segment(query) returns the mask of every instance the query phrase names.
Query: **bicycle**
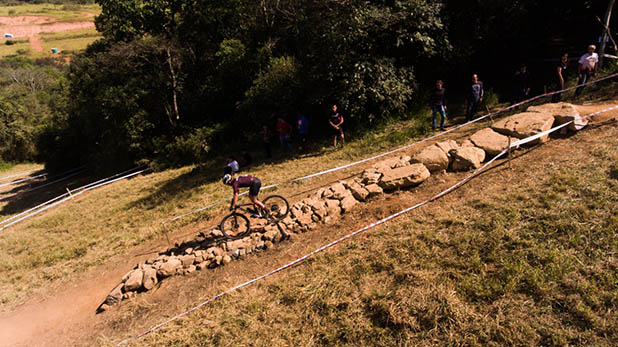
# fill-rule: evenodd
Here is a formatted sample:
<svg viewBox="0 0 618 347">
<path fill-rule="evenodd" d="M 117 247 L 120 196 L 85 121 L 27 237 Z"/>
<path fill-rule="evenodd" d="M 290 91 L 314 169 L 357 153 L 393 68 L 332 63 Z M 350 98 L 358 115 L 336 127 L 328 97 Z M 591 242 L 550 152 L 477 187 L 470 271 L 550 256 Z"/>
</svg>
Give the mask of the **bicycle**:
<svg viewBox="0 0 618 347">
<path fill-rule="evenodd" d="M 256 211 L 251 210 L 248 208 L 253 206 L 252 202 L 244 204 L 237 205 L 231 213 L 223 218 L 220 224 L 220 230 L 225 238 L 230 239 L 238 239 L 249 235 L 251 230 L 249 218 L 245 214 L 237 212 L 238 210 L 251 215 L 255 214 Z M 270 223 L 277 223 L 285 218 L 289 212 L 289 202 L 283 197 L 279 195 L 272 195 L 265 198 L 262 202 L 265 206 L 261 217 L 256 217 L 259 218 L 265 219 Z"/>
</svg>

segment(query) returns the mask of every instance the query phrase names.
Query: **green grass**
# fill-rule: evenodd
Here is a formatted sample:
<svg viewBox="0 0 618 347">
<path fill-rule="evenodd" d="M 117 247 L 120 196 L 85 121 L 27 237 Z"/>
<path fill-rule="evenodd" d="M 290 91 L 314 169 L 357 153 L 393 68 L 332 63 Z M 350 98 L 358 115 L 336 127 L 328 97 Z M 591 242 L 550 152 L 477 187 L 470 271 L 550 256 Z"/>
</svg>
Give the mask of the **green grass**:
<svg viewBox="0 0 618 347">
<path fill-rule="evenodd" d="M 0 57 L 15 56 L 30 56 L 32 52 L 30 45 L 27 40 L 26 42 L 14 44 L 15 45 L 10 45 L 0 44 Z"/>
<path fill-rule="evenodd" d="M 72 6 L 50 4 L 24 4 L 16 6 L 0 6 L 0 16 L 45 16 L 54 18 L 57 21 L 67 22 L 76 21 L 85 21 L 92 20 L 92 17 L 86 16 L 85 13 L 89 13 L 100 14 L 101 10 L 99 6 L 95 4 Z"/>
<path fill-rule="evenodd" d="M 51 48 L 57 48 L 61 52 L 67 54 L 72 54 L 78 52 L 87 48 L 87 46 L 102 36 L 86 36 L 88 37 L 83 37 L 64 39 L 59 39 L 51 41 L 42 41 L 43 52 L 51 52 Z"/>
<path fill-rule="evenodd" d="M 238 345 L 374 345 L 378 346 L 409 345 L 549 345 L 613 345 L 618 339 L 618 226 L 618 180 L 613 176 L 611 167 L 618 161 L 618 127 L 609 126 L 601 138 L 588 143 L 591 149 L 569 149 L 569 155 L 559 154 L 550 158 L 535 156 L 538 161 L 488 173 L 449 197 L 315 258 L 276 277 L 229 295 L 142 339 L 136 345 L 159 346 L 216 345 L 231 341 Z M 574 138 L 565 144 L 576 144 L 578 139 Z M 526 163 L 530 155 L 518 159 Z"/>
<path fill-rule="evenodd" d="M 87 29 L 75 30 L 67 32 L 45 33 L 41 33 L 39 36 L 40 40 L 44 42 L 51 42 L 76 39 L 87 38 L 97 39 L 101 37 L 101 34 L 94 28 Z"/>
</svg>

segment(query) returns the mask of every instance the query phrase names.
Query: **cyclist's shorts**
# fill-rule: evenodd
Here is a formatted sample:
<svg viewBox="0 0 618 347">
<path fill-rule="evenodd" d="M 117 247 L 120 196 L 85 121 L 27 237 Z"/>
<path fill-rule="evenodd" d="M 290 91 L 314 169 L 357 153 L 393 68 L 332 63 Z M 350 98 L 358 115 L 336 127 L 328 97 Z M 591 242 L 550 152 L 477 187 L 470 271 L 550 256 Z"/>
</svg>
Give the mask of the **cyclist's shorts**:
<svg viewBox="0 0 618 347">
<path fill-rule="evenodd" d="M 254 196 L 254 197 L 258 196 L 261 186 L 261 182 L 258 178 L 254 178 L 254 180 L 251 186 L 250 185 L 249 194 L 250 196 Z"/>
</svg>

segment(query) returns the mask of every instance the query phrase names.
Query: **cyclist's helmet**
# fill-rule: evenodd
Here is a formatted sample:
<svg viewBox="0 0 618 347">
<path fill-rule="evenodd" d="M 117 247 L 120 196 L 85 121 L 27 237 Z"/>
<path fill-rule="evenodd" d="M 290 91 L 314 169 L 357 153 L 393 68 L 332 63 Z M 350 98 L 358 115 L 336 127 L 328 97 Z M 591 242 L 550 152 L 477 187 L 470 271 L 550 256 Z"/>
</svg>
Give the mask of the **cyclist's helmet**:
<svg viewBox="0 0 618 347">
<path fill-rule="evenodd" d="M 225 174 L 222 179 L 223 183 L 226 184 L 230 184 L 232 181 L 232 175 L 228 174 Z"/>
</svg>

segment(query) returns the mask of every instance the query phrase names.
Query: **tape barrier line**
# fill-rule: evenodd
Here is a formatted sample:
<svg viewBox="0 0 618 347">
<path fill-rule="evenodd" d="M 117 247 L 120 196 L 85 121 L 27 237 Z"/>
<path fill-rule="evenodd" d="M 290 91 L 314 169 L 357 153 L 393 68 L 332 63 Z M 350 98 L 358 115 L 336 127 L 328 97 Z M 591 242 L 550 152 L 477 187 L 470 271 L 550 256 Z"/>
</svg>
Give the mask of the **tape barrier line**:
<svg viewBox="0 0 618 347">
<path fill-rule="evenodd" d="M 44 173 L 34 176 L 16 180 L 7 183 L 1 184 L 0 183 L 0 187 L 3 187 L 13 185 L 20 183 L 25 182 L 39 178 L 47 175 L 46 171 Z M 1 178 L 0 177 L 0 181 L 2 181 L 11 178 L 22 176 L 25 174 L 29 174 L 27 173 L 20 173 L 22 174 L 18 174 Z"/>
<path fill-rule="evenodd" d="M 114 175 L 88 184 L 74 189 L 67 192 L 47 201 L 11 217 L 4 220 L 0 221 L 0 225 L 4 224 L 10 221 L 39 208 L 53 202 L 66 196 L 70 195 L 83 189 L 85 189 L 91 186 L 119 176 L 127 173 L 133 171 L 137 170 L 144 167 L 144 165 L 137 167 Z"/>
<path fill-rule="evenodd" d="M 149 170 L 148 168 L 129 174 L 110 180 L 111 178 L 136 169 L 135 168 L 99 181 L 94 182 L 71 191 L 50 200 L 46 202 L 10 218 L 3 220 L 0 224 L 6 224 L 0 227 L 0 232 L 15 224 L 35 216 L 49 209 L 59 205 L 76 197 L 87 191 L 125 179 L 138 175 Z M 15 220 L 13 220 L 18 217 L 21 217 Z"/>
<path fill-rule="evenodd" d="M 459 125 L 450 129 L 393 150 L 354 162 L 297 178 L 284 182 L 270 185 L 262 188 L 262 191 L 280 186 L 287 183 L 293 183 L 341 170 L 364 163 L 387 156 L 412 147 L 435 139 L 490 117 L 509 111 L 523 105 L 537 100 L 541 98 L 564 92 L 570 91 L 582 86 L 601 82 L 618 76 L 618 72 L 607 76 L 603 78 L 591 81 L 585 84 L 576 85 L 562 90 L 545 93 L 520 102 L 494 112 L 489 113 L 473 120 Z M 208 205 L 203 207 L 172 218 L 161 223 L 164 227 L 166 223 L 170 223 L 183 218 L 209 209 L 230 201 L 232 199 L 226 199 Z M 247 194 L 247 192 L 242 192 L 241 196 Z"/>
<path fill-rule="evenodd" d="M 44 188 L 48 186 L 53 185 L 60 182 L 65 181 L 71 178 L 79 175 L 85 172 L 87 170 L 82 170 L 63 177 L 61 178 L 44 184 L 31 189 L 8 196 L 1 198 L 0 201 L 6 201 L 22 195 L 34 192 Z"/>
<path fill-rule="evenodd" d="M 125 345 L 157 330 L 164 326 L 185 316 L 210 303 L 228 294 L 287 269 L 299 264 L 305 260 L 323 251 L 357 235 L 387 222 L 404 214 L 428 204 L 446 195 L 459 188 L 483 171 L 498 159 L 508 153 L 510 149 L 518 146 L 517 142 L 524 144 L 538 139 L 537 135 L 535 135 L 511 144 L 511 146 L 495 156 L 489 161 L 459 182 L 426 200 L 407 208 L 364 227 L 331 242 L 295 260 L 277 268 L 267 273 L 228 289 L 204 301 L 188 310 L 166 320 L 139 334 L 121 341 L 117 346 Z M 586 119 L 592 116 L 618 109 L 618 105 L 582 117 L 582 119 Z M 544 132 L 548 134 L 571 124 L 573 120 Z"/>
<path fill-rule="evenodd" d="M 32 177 L 28 177 L 10 182 L 2 184 L 0 186 L 1 187 L 12 185 L 29 181 L 45 176 L 49 176 L 48 175 L 47 171 L 43 173 Z M 74 172 L 77 171 L 84 169 L 87 166 L 82 166 L 69 170 L 68 170 L 54 176 L 55 177 L 63 176 Z"/>
</svg>

